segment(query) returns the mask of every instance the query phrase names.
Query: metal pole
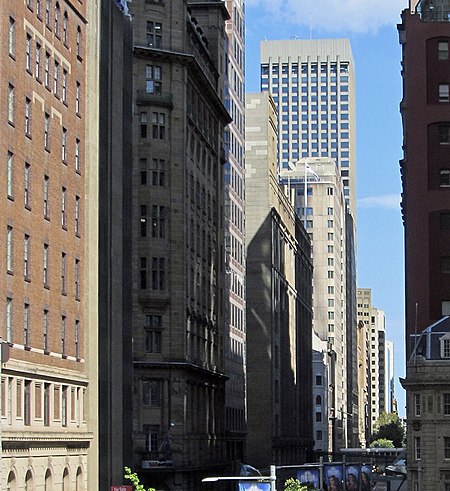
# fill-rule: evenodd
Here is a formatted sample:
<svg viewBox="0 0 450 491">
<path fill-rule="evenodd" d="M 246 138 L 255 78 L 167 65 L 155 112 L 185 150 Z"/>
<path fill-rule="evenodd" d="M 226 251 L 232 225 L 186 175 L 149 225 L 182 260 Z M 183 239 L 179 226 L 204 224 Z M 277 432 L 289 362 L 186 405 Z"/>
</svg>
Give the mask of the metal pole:
<svg viewBox="0 0 450 491">
<path fill-rule="evenodd" d="M 323 490 L 323 456 L 320 456 L 319 473 L 319 486 L 320 490 Z"/>
<path fill-rule="evenodd" d="M 270 483 L 271 491 L 276 491 L 276 467 L 275 465 L 271 465 L 270 468 Z"/>
</svg>

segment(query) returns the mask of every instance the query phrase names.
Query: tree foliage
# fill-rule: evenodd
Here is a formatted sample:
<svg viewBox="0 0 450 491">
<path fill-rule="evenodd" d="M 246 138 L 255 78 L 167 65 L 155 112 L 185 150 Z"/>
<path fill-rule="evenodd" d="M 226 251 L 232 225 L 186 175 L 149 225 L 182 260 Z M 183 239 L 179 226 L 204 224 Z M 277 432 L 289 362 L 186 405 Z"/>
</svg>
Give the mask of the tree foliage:
<svg viewBox="0 0 450 491">
<path fill-rule="evenodd" d="M 401 421 L 397 413 L 382 413 L 374 425 L 374 432 L 371 438 L 372 442 L 379 440 L 388 440 L 392 441 L 394 447 L 398 448 L 403 446 L 404 436 L 404 429 Z"/>
<path fill-rule="evenodd" d="M 298 480 L 294 478 L 290 478 L 285 482 L 285 486 L 284 491 L 308 491 L 308 486 L 304 485 Z"/>
<path fill-rule="evenodd" d="M 141 484 L 139 478 L 136 473 L 132 472 L 132 471 L 129 467 L 125 467 L 125 473 L 124 477 L 132 482 L 135 489 L 135 491 L 157 491 L 153 488 L 148 488 L 148 490 L 145 489 L 144 485 Z"/>
<path fill-rule="evenodd" d="M 373 448 L 394 448 L 394 444 L 392 440 L 384 438 L 380 438 L 376 440 L 375 440 L 370 443 L 370 447 Z"/>
</svg>

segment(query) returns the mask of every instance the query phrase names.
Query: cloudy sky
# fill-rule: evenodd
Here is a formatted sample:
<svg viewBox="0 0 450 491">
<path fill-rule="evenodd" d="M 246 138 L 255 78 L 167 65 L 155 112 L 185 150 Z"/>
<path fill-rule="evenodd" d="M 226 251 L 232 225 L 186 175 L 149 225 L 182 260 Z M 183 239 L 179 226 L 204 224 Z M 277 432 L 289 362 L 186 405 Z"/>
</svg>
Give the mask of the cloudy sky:
<svg viewBox="0 0 450 491">
<path fill-rule="evenodd" d="M 396 25 L 400 22 L 400 12 L 409 5 L 407 0 L 246 0 L 247 39 L 246 50 L 247 92 L 259 91 L 259 40 L 326 38 L 349 38 L 352 46 L 356 69 L 357 93 L 357 177 L 358 287 L 372 288 L 374 305 L 386 312 L 387 338 L 395 342 L 396 397 L 398 401 L 400 415 L 404 416 L 405 397 L 397 378 L 404 376 L 404 301 L 403 228 L 399 204 L 401 191 L 399 161 L 402 157 L 402 132 L 399 105 L 401 98 L 401 84 L 400 67 L 401 53 Z"/>
</svg>

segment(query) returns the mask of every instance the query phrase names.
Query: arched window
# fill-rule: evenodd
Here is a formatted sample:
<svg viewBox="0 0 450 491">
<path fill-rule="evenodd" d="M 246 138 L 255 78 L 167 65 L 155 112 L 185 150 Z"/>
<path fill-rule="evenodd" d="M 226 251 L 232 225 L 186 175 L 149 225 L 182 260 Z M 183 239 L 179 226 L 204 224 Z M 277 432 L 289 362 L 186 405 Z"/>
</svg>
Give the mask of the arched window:
<svg viewBox="0 0 450 491">
<path fill-rule="evenodd" d="M 68 43 L 68 16 L 67 11 L 65 11 L 63 17 L 63 42 L 67 47 Z"/>
<path fill-rule="evenodd" d="M 17 487 L 16 484 L 16 480 L 15 475 L 13 471 L 11 471 L 8 476 L 7 480 L 6 491 L 16 491 Z"/>
<path fill-rule="evenodd" d="M 54 21 L 55 36 L 60 37 L 60 14 L 61 16 L 60 10 L 60 6 L 58 2 L 57 2 L 55 6 Z"/>
<path fill-rule="evenodd" d="M 82 39 L 81 30 L 80 26 L 77 27 L 76 44 L 76 53 L 79 58 L 83 57 L 82 56 Z"/>
<path fill-rule="evenodd" d="M 53 490 L 52 481 L 52 475 L 50 469 L 47 469 L 45 476 L 44 487 L 44 491 L 51 491 Z"/>
<path fill-rule="evenodd" d="M 32 471 L 28 470 L 25 477 L 25 482 L 24 491 L 34 491 L 33 477 L 31 472 Z"/>
<path fill-rule="evenodd" d="M 322 403 L 322 399 L 320 395 L 317 395 L 316 398 L 316 405 L 321 405 Z"/>
<path fill-rule="evenodd" d="M 82 468 L 80 467 L 78 467 L 76 475 L 76 491 L 84 491 L 85 488 L 84 487 L 83 475 Z"/>
<path fill-rule="evenodd" d="M 62 490 L 63 491 L 70 491 L 70 487 L 69 474 L 68 468 L 65 468 L 63 473 Z"/>
<path fill-rule="evenodd" d="M 46 26 L 51 29 L 51 0 L 46 0 L 45 20 Z"/>
</svg>

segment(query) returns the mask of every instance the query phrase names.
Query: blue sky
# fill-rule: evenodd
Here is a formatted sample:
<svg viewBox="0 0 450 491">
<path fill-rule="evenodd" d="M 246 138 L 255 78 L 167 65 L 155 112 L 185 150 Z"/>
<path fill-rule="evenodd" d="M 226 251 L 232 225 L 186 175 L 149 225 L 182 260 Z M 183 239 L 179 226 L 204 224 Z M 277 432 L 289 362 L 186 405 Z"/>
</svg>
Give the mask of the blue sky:
<svg viewBox="0 0 450 491">
<path fill-rule="evenodd" d="M 399 204 L 401 189 L 399 161 L 402 157 L 402 130 L 399 106 L 402 91 L 400 69 L 401 52 L 396 26 L 399 22 L 402 9 L 407 7 L 407 0 L 380 0 L 373 2 L 366 0 L 246 0 L 246 92 L 259 91 L 259 42 L 264 39 L 271 40 L 279 39 L 340 38 L 350 39 L 355 62 L 357 93 L 357 180 L 358 287 L 372 288 L 374 306 L 386 312 L 387 338 L 395 342 L 395 360 L 396 394 L 400 416 L 405 416 L 405 395 L 397 379 L 405 374 L 404 349 L 404 283 L 403 228 Z"/>
</svg>

